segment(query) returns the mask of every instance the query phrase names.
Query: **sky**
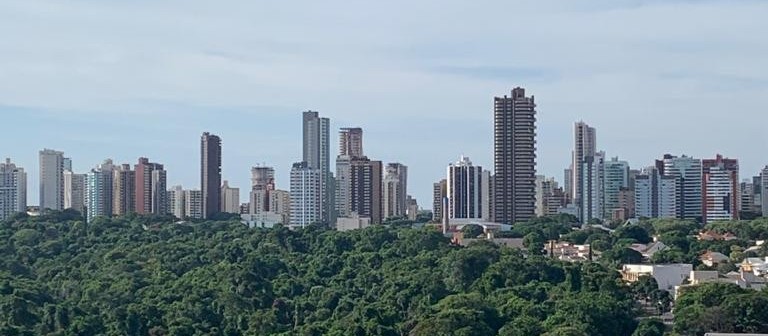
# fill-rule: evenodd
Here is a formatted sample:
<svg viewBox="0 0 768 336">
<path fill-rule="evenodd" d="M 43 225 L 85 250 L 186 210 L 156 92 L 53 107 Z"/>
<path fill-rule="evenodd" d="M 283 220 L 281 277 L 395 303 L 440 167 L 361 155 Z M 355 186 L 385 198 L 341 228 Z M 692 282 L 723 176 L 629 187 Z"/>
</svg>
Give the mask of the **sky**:
<svg viewBox="0 0 768 336">
<path fill-rule="evenodd" d="M 9 157 L 28 171 L 29 204 L 38 204 L 38 151 L 44 147 L 65 151 L 77 172 L 84 172 L 110 157 L 118 163 L 135 163 L 140 155 L 167 165 L 169 184 L 199 189 L 200 133 L 210 131 L 223 139 L 223 176 L 246 197 L 252 165 L 265 164 L 276 168 L 278 187 L 287 190 L 290 165 L 301 160 L 301 111 L 312 109 L 331 119 L 332 134 L 342 127 L 363 127 L 365 153 L 369 158 L 409 165 L 409 191 L 424 208 L 431 208 L 432 183 L 445 176 L 446 166 L 465 154 L 476 164 L 492 170 L 493 97 L 507 94 L 518 85 L 536 97 L 538 173 L 562 180 L 563 170 L 569 165 L 574 122 L 582 120 L 597 128 L 598 148 L 629 162 L 633 168 L 646 167 L 665 153 L 712 157 L 717 153 L 740 160 L 742 178 L 754 175 L 768 163 L 768 19 L 768 1 L 596 0 L 511 1 L 507 0 L 337 1 L 207 1 L 3 0 L 0 4 L 0 157 Z"/>
</svg>

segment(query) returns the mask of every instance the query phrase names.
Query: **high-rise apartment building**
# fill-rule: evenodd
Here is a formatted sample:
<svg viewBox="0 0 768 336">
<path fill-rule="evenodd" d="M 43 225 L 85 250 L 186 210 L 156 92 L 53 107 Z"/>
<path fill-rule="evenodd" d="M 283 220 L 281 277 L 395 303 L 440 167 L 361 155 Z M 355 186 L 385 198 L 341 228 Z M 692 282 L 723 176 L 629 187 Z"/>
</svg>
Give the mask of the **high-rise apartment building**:
<svg viewBox="0 0 768 336">
<path fill-rule="evenodd" d="M 221 137 L 205 132 L 201 138 L 201 181 L 202 203 L 202 218 L 209 219 L 221 211 L 221 193 L 222 171 L 222 150 Z"/>
<path fill-rule="evenodd" d="M 588 223 L 594 219 L 604 219 L 605 197 L 604 189 L 605 175 L 605 154 L 601 151 L 592 156 L 586 156 L 581 163 L 581 176 L 578 184 L 581 186 L 579 194 L 581 215 L 579 216 L 582 223 Z"/>
<path fill-rule="evenodd" d="M 759 187 L 761 202 L 761 212 L 763 217 L 768 217 L 768 165 L 761 171 L 760 178 L 760 187 Z"/>
<path fill-rule="evenodd" d="M 135 172 L 135 199 L 136 213 L 141 214 L 166 214 L 168 211 L 167 182 L 167 173 L 162 164 L 150 162 L 148 158 L 143 157 L 138 159 L 138 163 L 134 166 Z"/>
<path fill-rule="evenodd" d="M 62 152 L 49 149 L 45 149 L 39 152 L 40 174 L 40 189 L 39 194 L 40 198 L 40 202 L 39 206 L 41 211 L 50 210 L 64 210 L 64 187 L 63 179 L 64 163 L 65 159 Z"/>
<path fill-rule="evenodd" d="M 64 209 L 73 209 L 84 215 L 86 209 L 85 204 L 86 174 L 77 174 L 68 169 L 63 172 L 64 188 Z"/>
<path fill-rule="evenodd" d="M 225 180 L 221 188 L 222 204 L 221 212 L 228 213 L 238 214 L 240 211 L 240 203 L 239 188 L 230 187 L 228 181 Z"/>
<path fill-rule="evenodd" d="M 8 157 L 4 163 L 0 163 L 0 221 L 7 219 L 17 213 L 22 213 L 26 212 L 27 202 L 27 176 L 23 168 L 16 166 Z"/>
<path fill-rule="evenodd" d="M 169 203 L 169 213 L 179 219 L 183 219 L 186 218 L 185 207 L 185 193 L 183 187 L 180 185 L 171 187 L 167 192 Z"/>
<path fill-rule="evenodd" d="M 571 174 L 572 173 L 571 183 L 573 190 L 569 190 L 573 204 L 582 204 L 581 193 L 584 188 L 582 179 L 583 173 L 583 164 L 587 157 L 593 157 L 597 154 L 596 143 L 596 130 L 592 127 L 582 121 L 574 123 L 574 148 L 572 152 Z"/>
<path fill-rule="evenodd" d="M 535 203 L 536 144 L 535 107 L 534 96 L 526 97 L 524 88 L 517 87 L 513 89 L 510 96 L 498 97 L 494 98 L 494 164 L 495 168 L 494 183 L 494 217 L 494 221 L 508 224 L 528 220 L 534 217 Z"/>
<path fill-rule="evenodd" d="M 285 224 L 290 223 L 290 212 L 291 200 L 289 191 L 276 189 L 270 193 L 269 204 L 269 212 L 274 213 L 279 215 L 281 219 L 281 223 Z"/>
<path fill-rule="evenodd" d="M 204 219 L 204 193 L 200 190 L 184 190 L 184 198 L 185 214 L 185 218 L 194 219 Z"/>
<path fill-rule="evenodd" d="M 250 207 L 249 214 L 259 214 L 270 211 L 270 194 L 274 191 L 275 187 L 274 181 L 275 177 L 275 173 L 273 167 L 261 166 L 256 166 L 251 168 L 251 183 L 252 181 L 250 196 Z"/>
<path fill-rule="evenodd" d="M 443 218 L 443 207 L 444 199 L 448 197 L 447 190 L 447 179 L 443 179 L 433 184 L 433 221 L 440 222 Z"/>
<path fill-rule="evenodd" d="M 554 216 L 558 214 L 558 209 L 565 206 L 568 200 L 563 188 L 559 187 L 554 177 L 548 178 L 542 175 L 538 175 L 536 179 L 536 214 L 538 217 L 549 216 Z"/>
<path fill-rule="evenodd" d="M 318 112 L 314 111 L 305 111 L 303 114 L 303 160 L 309 168 L 318 170 L 320 175 L 321 203 L 321 217 L 319 222 L 329 224 L 333 222 L 334 212 L 334 183 L 333 176 L 330 171 L 330 140 L 329 136 L 330 122 L 329 118 L 321 118 Z"/>
<path fill-rule="evenodd" d="M 294 163 L 290 175 L 290 226 L 293 228 L 303 228 L 310 225 L 321 223 L 322 219 L 322 207 L 321 182 L 322 178 L 320 170 L 313 168 L 306 162 Z"/>
<path fill-rule="evenodd" d="M 406 215 L 407 211 L 407 166 L 399 163 L 388 163 L 385 169 L 385 176 L 383 182 L 383 218 L 401 217 Z"/>
<path fill-rule="evenodd" d="M 339 156 L 348 156 L 353 158 L 362 157 L 364 156 L 363 149 L 363 132 L 362 128 L 341 128 L 339 134 Z"/>
<path fill-rule="evenodd" d="M 468 157 L 462 156 L 458 161 L 449 165 L 447 169 L 447 185 L 448 207 L 449 219 L 487 219 L 489 215 L 487 205 L 487 198 L 489 194 L 487 181 L 490 177 L 490 174 L 483 170 L 481 166 L 474 166 Z"/>
<path fill-rule="evenodd" d="M 370 218 L 372 224 L 382 224 L 382 162 L 371 160 L 364 157 L 351 160 L 350 168 L 351 172 L 350 187 L 350 207 L 354 217 L 355 214 L 361 218 Z"/>
<path fill-rule="evenodd" d="M 573 199 L 572 193 L 574 192 L 573 181 L 573 167 L 564 169 L 564 180 L 563 190 L 567 198 L 567 204 L 573 204 L 572 198 Z"/>
<path fill-rule="evenodd" d="M 725 158 L 719 154 L 713 159 L 706 159 L 702 160 L 703 185 L 703 193 L 702 197 L 703 201 L 702 218 L 705 224 L 710 222 L 722 220 L 735 220 L 739 218 L 740 197 L 739 186 L 739 169 L 738 160 Z"/>
<path fill-rule="evenodd" d="M 701 160 L 686 156 L 678 157 L 667 154 L 657 165 L 663 167 L 663 175 L 673 177 L 677 180 L 676 203 L 676 218 L 683 219 L 702 220 L 702 212 L 703 204 L 702 199 L 703 189 L 702 162 Z"/>
<path fill-rule="evenodd" d="M 625 216 L 622 220 L 635 217 L 635 190 L 632 188 L 620 188 L 618 195 L 618 206 L 616 209 L 622 210 Z"/>
<path fill-rule="evenodd" d="M 604 162 L 603 183 L 603 188 L 604 210 L 603 219 L 609 219 L 613 217 L 612 215 L 614 210 L 624 208 L 620 205 L 619 196 L 622 189 L 629 188 L 629 164 L 625 161 L 621 161 L 616 157 Z"/>
<path fill-rule="evenodd" d="M 636 176 L 635 187 L 635 214 L 638 217 L 653 218 L 676 218 L 677 209 L 677 178 L 670 176 L 663 176 L 657 167 L 650 167 L 645 169 L 642 173 Z"/>
<path fill-rule="evenodd" d="M 129 164 L 124 164 L 115 167 L 113 179 L 113 198 L 112 213 L 115 215 L 124 215 L 135 212 L 136 208 L 136 184 L 137 178 L 134 170 L 132 170 Z"/>
<path fill-rule="evenodd" d="M 89 222 L 98 217 L 110 217 L 113 213 L 113 191 L 114 165 L 112 160 L 108 159 L 86 174 L 86 217 Z"/>
</svg>

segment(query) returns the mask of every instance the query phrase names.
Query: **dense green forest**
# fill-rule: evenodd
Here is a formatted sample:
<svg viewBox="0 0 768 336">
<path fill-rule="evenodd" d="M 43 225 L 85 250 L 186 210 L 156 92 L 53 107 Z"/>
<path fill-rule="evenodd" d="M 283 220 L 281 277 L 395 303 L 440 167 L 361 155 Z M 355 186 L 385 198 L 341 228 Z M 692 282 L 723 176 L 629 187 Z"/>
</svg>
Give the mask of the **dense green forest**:
<svg viewBox="0 0 768 336">
<path fill-rule="evenodd" d="M 76 213 L 64 212 L 33 218 L 19 216 L 0 224 L 0 335 L 11 335 L 462 335 L 660 335 L 659 322 L 648 319 L 637 325 L 635 302 L 630 288 L 622 283 L 614 268 L 597 263 L 567 264 L 482 242 L 465 248 L 452 246 L 441 233 L 431 230 L 379 226 L 345 233 L 314 228 L 294 232 L 282 227 L 267 230 L 249 229 L 233 220 L 178 224 L 167 218 L 126 217 L 83 222 Z M 547 232 L 528 232 L 534 236 L 547 236 Z"/>
</svg>

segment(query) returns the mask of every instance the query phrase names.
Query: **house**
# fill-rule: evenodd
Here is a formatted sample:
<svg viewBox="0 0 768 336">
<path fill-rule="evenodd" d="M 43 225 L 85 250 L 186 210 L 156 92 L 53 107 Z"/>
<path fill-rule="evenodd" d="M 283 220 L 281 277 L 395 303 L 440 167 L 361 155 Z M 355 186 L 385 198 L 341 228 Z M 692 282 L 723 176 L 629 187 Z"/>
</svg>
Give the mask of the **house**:
<svg viewBox="0 0 768 336">
<path fill-rule="evenodd" d="M 719 272 L 715 271 L 692 271 L 687 284 L 676 286 L 674 295 L 675 301 L 680 295 L 682 290 L 705 283 L 728 283 L 736 285 L 744 289 L 752 289 L 760 291 L 766 287 L 766 279 L 742 270 L 739 272 L 731 272 L 725 275 L 725 277 L 720 277 Z"/>
<path fill-rule="evenodd" d="M 669 249 L 667 245 L 660 241 L 655 241 L 648 244 L 632 244 L 629 248 L 638 252 L 642 255 L 645 260 L 650 260 L 653 256 L 655 254 L 662 251 Z"/>
<path fill-rule="evenodd" d="M 728 257 L 723 254 L 718 252 L 709 251 L 700 256 L 700 259 L 705 266 L 713 267 L 719 264 L 726 263 L 730 261 L 729 257 Z"/>
<path fill-rule="evenodd" d="M 689 279 L 694 267 L 690 264 L 660 264 L 654 265 L 632 264 L 627 264 L 622 267 L 621 273 L 623 280 L 631 283 L 637 281 L 643 276 L 652 276 L 656 281 L 660 290 L 664 290 L 670 292 L 674 291 L 676 286 L 679 286 Z"/>
<path fill-rule="evenodd" d="M 763 258 L 746 258 L 740 265 L 742 271 L 751 273 L 757 276 L 765 276 L 768 271 L 768 257 Z"/>
<path fill-rule="evenodd" d="M 590 258 L 595 259 L 599 258 L 601 252 L 591 250 L 590 244 L 580 245 L 576 245 L 566 242 L 560 242 L 550 241 L 549 243 L 545 244 L 544 249 L 547 255 L 560 260 L 571 262 L 589 261 Z"/>
<path fill-rule="evenodd" d="M 457 245 L 463 246 L 467 246 L 473 242 L 478 241 L 489 241 L 503 247 L 522 249 L 524 249 L 523 240 L 522 238 L 495 238 L 493 231 L 486 232 L 486 236 L 482 238 L 464 238 L 464 233 L 459 231 L 460 232 L 454 232 L 453 235 L 452 242 Z"/>
<path fill-rule="evenodd" d="M 744 251 L 745 253 L 752 252 L 759 252 L 762 248 L 763 245 L 765 241 L 763 240 L 758 240 L 760 241 L 756 241 L 755 246 L 752 246 L 748 248 Z"/>
<path fill-rule="evenodd" d="M 719 240 L 728 241 L 738 239 L 738 237 L 732 233 L 728 232 L 721 234 L 711 230 L 709 231 L 702 231 L 697 235 L 698 240 L 710 241 Z"/>
</svg>

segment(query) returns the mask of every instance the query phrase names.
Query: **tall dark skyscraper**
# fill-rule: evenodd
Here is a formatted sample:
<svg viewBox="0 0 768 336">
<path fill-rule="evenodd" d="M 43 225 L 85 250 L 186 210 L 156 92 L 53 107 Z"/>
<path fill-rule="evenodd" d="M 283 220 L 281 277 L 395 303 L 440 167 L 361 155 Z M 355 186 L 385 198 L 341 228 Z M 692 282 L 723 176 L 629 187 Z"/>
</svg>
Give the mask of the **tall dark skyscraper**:
<svg viewBox="0 0 768 336">
<path fill-rule="evenodd" d="M 535 141 L 536 133 L 535 118 L 536 110 L 533 96 L 526 97 L 524 88 L 517 87 L 513 89 L 510 96 L 494 97 L 494 163 L 495 167 L 493 221 L 508 224 L 527 220 L 535 216 L 535 200 L 536 148 Z"/>
<path fill-rule="evenodd" d="M 221 171 L 222 159 L 221 140 L 219 136 L 204 132 L 201 138 L 201 182 L 203 218 L 210 218 L 221 211 Z"/>
</svg>

